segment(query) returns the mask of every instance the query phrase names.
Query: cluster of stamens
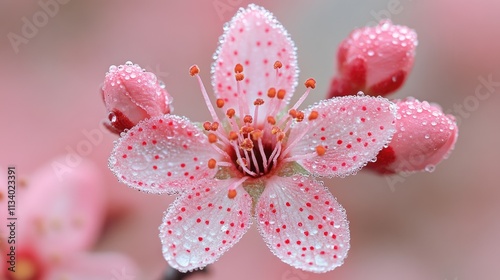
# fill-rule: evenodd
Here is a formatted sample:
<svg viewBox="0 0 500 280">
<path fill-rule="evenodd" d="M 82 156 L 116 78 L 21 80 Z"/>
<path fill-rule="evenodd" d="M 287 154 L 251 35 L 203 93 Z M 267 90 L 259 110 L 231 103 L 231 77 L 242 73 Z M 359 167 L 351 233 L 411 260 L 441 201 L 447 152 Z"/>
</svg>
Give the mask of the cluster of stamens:
<svg viewBox="0 0 500 280">
<path fill-rule="evenodd" d="M 315 80 L 311 78 L 304 83 L 307 89 L 303 95 L 291 109 L 284 116 L 278 115 L 287 93 L 285 89 L 269 88 L 267 92 L 268 101 L 258 98 L 253 102 L 255 109 L 252 115 L 248 107 L 243 100 L 238 99 L 239 108 L 225 108 L 225 101 L 221 99 L 216 99 L 216 106 L 225 113 L 223 123 L 219 118 L 210 100 L 199 75 L 199 66 L 193 65 L 190 69 L 191 76 L 196 76 L 208 108 L 214 121 L 204 121 L 203 126 L 209 142 L 217 152 L 223 155 L 224 160 L 218 161 L 212 158 L 208 162 L 208 167 L 212 169 L 225 166 L 235 166 L 245 176 L 237 183 L 238 185 L 250 178 L 260 177 L 269 173 L 278 166 L 279 162 L 285 162 L 297 159 L 293 157 L 286 157 L 289 149 L 293 143 L 286 143 L 288 133 L 293 122 L 302 122 L 306 116 L 303 111 L 297 110 L 311 90 L 315 88 Z M 237 83 L 238 96 L 243 96 L 241 93 L 240 84 L 245 78 L 243 73 L 244 69 L 241 64 L 236 64 L 234 70 L 234 77 Z M 322 146 L 317 146 L 316 151 L 307 157 L 325 154 L 326 149 Z M 277 79 L 282 65 L 281 61 L 276 61 L 274 65 Z M 317 111 L 313 111 L 307 116 L 309 121 L 316 119 L 319 115 Z M 233 199 L 236 195 L 235 186 L 229 188 L 228 197 Z M 269 102 L 265 113 L 258 110 L 265 102 Z M 265 114 L 264 121 L 259 121 L 259 114 Z"/>
</svg>

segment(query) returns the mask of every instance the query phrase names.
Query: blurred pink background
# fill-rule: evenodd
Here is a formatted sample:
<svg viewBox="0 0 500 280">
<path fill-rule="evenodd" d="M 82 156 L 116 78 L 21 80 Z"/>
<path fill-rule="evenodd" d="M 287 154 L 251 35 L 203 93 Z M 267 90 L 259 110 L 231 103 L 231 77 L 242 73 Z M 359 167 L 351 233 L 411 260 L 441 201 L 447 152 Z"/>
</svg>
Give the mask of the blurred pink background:
<svg viewBox="0 0 500 280">
<path fill-rule="evenodd" d="M 500 17 L 496 14 L 500 7 L 500 2 L 493 0 L 467 1 L 413 1 L 409 0 L 345 1 L 280 1 L 267 4 L 263 1 L 253 1 L 271 10 L 290 33 L 297 46 L 301 82 L 310 77 L 316 78 L 317 87 L 306 103 L 311 104 L 325 97 L 335 67 L 334 60 L 337 45 L 353 29 L 389 16 L 395 23 L 409 26 L 417 31 L 419 38 L 415 67 L 406 84 L 393 98 L 409 96 L 441 104 L 445 112 L 458 115 L 460 134 L 455 150 L 434 172 L 387 178 L 366 172 L 344 179 L 328 179 L 327 185 L 347 211 L 351 232 L 351 249 L 344 265 L 329 273 L 319 275 L 298 271 L 284 264 L 269 251 L 254 226 L 239 243 L 211 267 L 208 274 L 194 275 L 191 279 L 274 279 L 293 280 L 318 279 L 499 279 L 500 194 L 498 166 L 500 127 L 495 121 L 500 119 Z M 130 60 L 157 74 L 174 98 L 174 113 L 200 122 L 209 118 L 196 82 L 188 73 L 189 65 L 198 64 L 206 86 L 210 86 L 210 67 L 223 24 L 231 18 L 239 6 L 246 6 L 250 1 L 235 0 L 195 1 L 68 1 L 24 43 L 14 48 L 7 35 L 12 32 L 20 36 L 25 18 L 33 23 L 33 16 L 43 10 L 38 1 L 22 2 L 7 0 L 0 3 L 0 125 L 1 129 L 0 166 L 17 165 L 19 177 L 28 179 L 37 167 L 59 155 L 69 155 L 87 143 L 91 143 L 83 158 L 92 160 L 103 169 L 109 208 L 108 224 L 95 251 L 120 251 L 131 256 L 143 271 L 136 279 L 158 279 L 168 266 L 162 257 L 158 229 L 163 213 L 174 198 L 140 193 L 118 183 L 107 167 L 107 159 L 116 137 L 103 129 L 100 122 L 107 116 L 98 90 L 109 66 Z"/>
</svg>

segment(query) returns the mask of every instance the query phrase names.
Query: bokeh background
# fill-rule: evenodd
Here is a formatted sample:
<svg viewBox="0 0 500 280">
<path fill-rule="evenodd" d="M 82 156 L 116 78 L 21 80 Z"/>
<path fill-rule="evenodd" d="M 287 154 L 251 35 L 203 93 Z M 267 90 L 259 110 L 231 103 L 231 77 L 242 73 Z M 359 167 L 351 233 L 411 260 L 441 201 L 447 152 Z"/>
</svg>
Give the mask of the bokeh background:
<svg viewBox="0 0 500 280">
<path fill-rule="evenodd" d="M 266 248 L 255 227 L 233 248 L 209 269 L 209 274 L 193 275 L 191 279 L 279 279 L 287 280 L 322 279 L 457 279 L 500 279 L 500 240 L 500 176 L 498 160 L 500 156 L 500 17 L 498 0 L 428 0 L 422 1 L 402 0 L 282 1 L 253 1 L 272 11 L 290 33 L 297 46 L 301 81 L 314 76 L 318 85 L 306 106 L 325 97 L 331 77 L 335 72 L 335 48 L 354 28 L 377 22 L 381 18 L 391 18 L 393 22 L 409 26 L 417 31 L 419 39 L 415 66 L 405 86 L 391 98 L 412 97 L 439 103 L 444 111 L 458 115 L 460 133 L 458 142 L 450 158 L 441 163 L 434 172 L 395 177 L 384 177 L 365 171 L 349 178 L 327 180 L 327 185 L 347 211 L 351 232 L 351 249 L 344 265 L 329 273 L 318 275 L 298 271 L 282 263 Z M 136 261 L 141 271 L 136 279 L 158 279 L 168 268 L 162 256 L 157 227 L 173 197 L 150 195 L 132 190 L 118 183 L 107 167 L 107 158 L 117 137 L 103 130 L 100 122 L 107 116 L 98 90 L 109 66 L 130 60 L 157 74 L 174 98 L 174 112 L 200 122 L 209 118 L 196 82 L 188 74 L 189 65 L 199 64 L 205 85 L 210 85 L 210 67 L 223 25 L 239 8 L 251 2 L 242 0 L 172 1 L 68 1 L 26 42 L 14 47 L 8 38 L 9 33 L 21 34 L 25 18 L 31 21 L 37 12 L 43 11 L 38 1 L 0 0 L 0 166 L 16 165 L 19 176 L 29 181 L 30 174 L 57 156 L 67 156 L 87 139 L 86 133 L 92 132 L 100 136 L 83 158 L 93 161 L 101 169 L 108 200 L 107 223 L 95 251 L 113 251 L 125 253 Z"/>
</svg>

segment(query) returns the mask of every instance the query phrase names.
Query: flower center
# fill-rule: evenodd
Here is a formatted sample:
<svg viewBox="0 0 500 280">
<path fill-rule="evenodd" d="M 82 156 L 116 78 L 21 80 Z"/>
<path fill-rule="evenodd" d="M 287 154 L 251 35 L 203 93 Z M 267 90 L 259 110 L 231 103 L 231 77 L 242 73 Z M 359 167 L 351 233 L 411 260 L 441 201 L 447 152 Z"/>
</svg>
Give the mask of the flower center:
<svg viewBox="0 0 500 280">
<path fill-rule="evenodd" d="M 208 167 L 212 169 L 219 167 L 234 167 L 242 173 L 242 182 L 250 178 L 257 178 L 268 174 L 277 168 L 281 162 L 296 160 L 296 158 L 288 156 L 289 147 L 294 143 L 287 143 L 289 131 L 293 122 L 302 122 L 305 117 L 304 112 L 297 110 L 309 93 L 315 86 L 315 80 L 311 78 L 305 81 L 306 91 L 293 107 L 287 112 L 282 110 L 287 93 L 285 89 L 277 89 L 273 87 L 267 89 L 267 99 L 258 98 L 253 101 L 254 112 L 250 112 L 250 106 L 240 98 L 237 102 L 237 109 L 226 105 L 224 99 L 216 99 L 216 106 L 224 115 L 220 118 L 210 100 L 199 74 L 199 66 L 193 65 L 190 69 L 190 74 L 197 77 L 204 98 L 213 120 L 204 122 L 203 126 L 209 142 L 215 150 L 223 156 L 223 160 L 217 161 L 213 158 L 208 161 Z M 243 73 L 244 69 L 241 64 L 237 64 L 234 69 L 238 96 L 244 96 L 241 91 L 240 84 L 245 78 Z M 282 65 L 281 61 L 275 61 L 274 66 L 277 78 Z M 307 116 L 310 121 L 318 118 L 318 112 L 313 111 Z M 325 149 L 319 145 L 315 154 L 324 154 Z M 231 198 L 237 195 L 231 188 L 227 195 Z M 267 106 L 262 107 L 266 102 Z"/>
</svg>

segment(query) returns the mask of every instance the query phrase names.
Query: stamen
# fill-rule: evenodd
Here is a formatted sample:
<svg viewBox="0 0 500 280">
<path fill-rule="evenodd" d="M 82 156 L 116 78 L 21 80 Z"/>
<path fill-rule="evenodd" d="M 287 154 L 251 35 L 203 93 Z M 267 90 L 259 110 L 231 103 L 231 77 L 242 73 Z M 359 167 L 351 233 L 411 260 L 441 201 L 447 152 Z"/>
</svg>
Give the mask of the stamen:
<svg viewBox="0 0 500 280">
<path fill-rule="evenodd" d="M 232 118 L 235 114 L 235 110 L 232 108 L 231 108 L 226 111 L 226 115 L 228 118 Z"/>
<path fill-rule="evenodd" d="M 294 109 L 290 109 L 288 113 L 289 113 L 289 114 L 292 118 L 296 118 L 297 114 L 297 111 Z"/>
<path fill-rule="evenodd" d="M 276 61 L 275 61 L 274 65 L 274 69 L 277 69 L 282 68 L 282 63 L 278 60 Z"/>
<path fill-rule="evenodd" d="M 317 118 L 319 114 L 318 112 L 313 110 L 313 112 L 312 110 L 309 116 L 308 119 L 310 121 L 317 119 Z"/>
<path fill-rule="evenodd" d="M 228 137 L 228 139 L 233 141 L 238 139 L 238 133 L 237 133 L 234 131 L 230 131 Z"/>
<path fill-rule="evenodd" d="M 238 63 L 238 64 L 235 65 L 234 72 L 237 73 L 242 73 L 243 71 L 243 67 L 242 65 Z"/>
<path fill-rule="evenodd" d="M 256 122 L 258 121 L 258 109 L 260 105 L 264 104 L 264 100 L 259 98 L 254 101 L 255 110 L 254 108 L 254 115 L 253 119 L 257 121 Z"/>
<path fill-rule="evenodd" d="M 277 93 L 277 98 L 281 100 L 283 100 L 285 98 L 286 92 L 284 89 L 279 89 Z"/>
<path fill-rule="evenodd" d="M 272 125 L 275 125 L 276 123 L 276 121 L 274 117 L 270 116 L 267 117 L 267 122 Z"/>
<path fill-rule="evenodd" d="M 251 151 L 252 150 L 254 146 L 252 140 L 251 140 L 247 138 L 246 138 L 241 142 L 240 147 L 240 148 L 247 151 Z"/>
<path fill-rule="evenodd" d="M 243 119 L 244 123 L 249 124 L 253 122 L 253 120 L 252 116 L 248 115 L 245 115 Z"/>
<path fill-rule="evenodd" d="M 222 108 L 224 106 L 225 102 L 224 100 L 219 98 L 219 99 L 216 100 L 216 104 L 218 108 Z"/>
<path fill-rule="evenodd" d="M 233 199 L 237 196 L 236 188 L 246 181 L 250 177 L 246 176 L 235 182 L 229 186 L 228 191 L 228 198 Z"/>
<path fill-rule="evenodd" d="M 326 152 L 326 150 L 324 146 L 320 145 L 319 144 L 316 148 L 316 153 L 317 151 L 318 156 L 323 156 Z"/>
<path fill-rule="evenodd" d="M 271 87 L 271 89 L 270 87 L 267 93 L 267 96 L 270 98 L 274 98 L 276 96 L 276 92 L 277 93 L 275 88 Z"/>
<path fill-rule="evenodd" d="M 210 130 L 215 131 L 217 131 L 219 127 L 219 123 L 217 122 L 213 122 L 211 125 Z"/>
<path fill-rule="evenodd" d="M 302 122 L 304 118 L 304 113 L 301 111 L 297 111 L 296 116 L 296 121 L 298 122 Z"/>
<path fill-rule="evenodd" d="M 228 192 L 228 198 L 230 199 L 234 199 L 236 197 L 237 193 L 235 189 L 229 189 Z"/>
<path fill-rule="evenodd" d="M 207 131 L 211 130 L 211 123 L 207 121 L 203 123 L 203 128 Z"/>
<path fill-rule="evenodd" d="M 212 158 L 208 160 L 208 168 L 213 169 L 216 167 L 217 163 L 215 159 Z"/>
<path fill-rule="evenodd" d="M 208 141 L 213 144 L 214 142 L 215 144 L 218 140 L 218 137 L 213 133 L 209 133 L 208 136 Z"/>
<path fill-rule="evenodd" d="M 310 91 L 315 88 L 315 84 L 316 84 L 315 80 L 311 78 L 310 78 L 304 83 L 307 89 L 305 92 L 296 103 L 292 108 L 295 109 L 297 109 L 303 102 L 307 97 Z"/>
<path fill-rule="evenodd" d="M 191 66 L 189 71 L 191 76 L 196 76 L 197 79 L 205 101 L 207 107 L 211 115 L 213 120 L 219 122 L 219 120 L 214 108 L 210 101 L 210 99 L 202 81 L 199 75 L 198 75 L 200 71 L 199 67 L 196 65 L 192 65 L 194 66 Z"/>
<path fill-rule="evenodd" d="M 244 74 L 240 73 L 238 73 L 236 74 L 235 75 L 236 82 L 237 80 L 238 82 L 243 80 L 244 78 Z"/>
</svg>

